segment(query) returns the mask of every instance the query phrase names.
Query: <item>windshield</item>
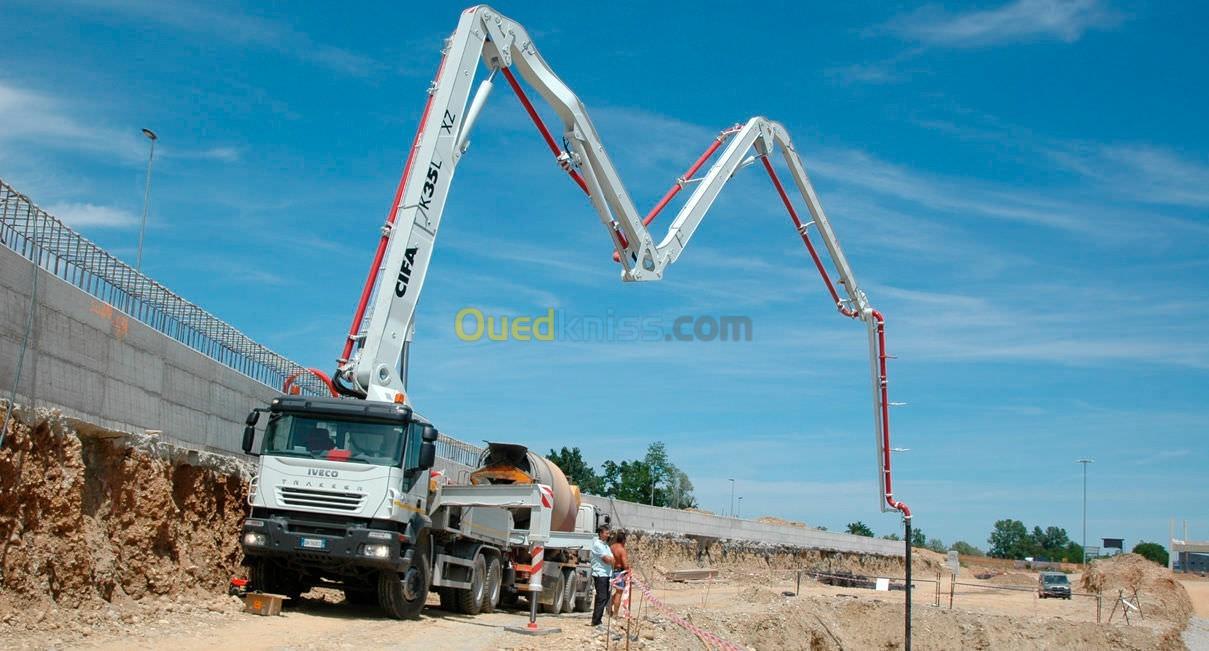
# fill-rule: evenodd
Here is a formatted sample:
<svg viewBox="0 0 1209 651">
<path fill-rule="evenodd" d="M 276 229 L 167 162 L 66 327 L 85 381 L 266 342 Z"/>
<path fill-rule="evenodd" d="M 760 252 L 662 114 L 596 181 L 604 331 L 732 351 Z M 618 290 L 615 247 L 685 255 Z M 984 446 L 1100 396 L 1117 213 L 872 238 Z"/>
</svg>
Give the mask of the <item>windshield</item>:
<svg viewBox="0 0 1209 651">
<path fill-rule="evenodd" d="M 266 455 L 290 456 L 383 465 L 397 466 L 401 463 L 405 445 L 404 425 L 398 424 L 353 421 L 285 414 L 280 414 L 270 419 L 266 431 L 262 453 Z"/>
<path fill-rule="evenodd" d="M 1064 575 L 1045 575 L 1043 579 L 1045 583 L 1050 584 L 1065 585 L 1069 583 L 1068 578 Z"/>
</svg>

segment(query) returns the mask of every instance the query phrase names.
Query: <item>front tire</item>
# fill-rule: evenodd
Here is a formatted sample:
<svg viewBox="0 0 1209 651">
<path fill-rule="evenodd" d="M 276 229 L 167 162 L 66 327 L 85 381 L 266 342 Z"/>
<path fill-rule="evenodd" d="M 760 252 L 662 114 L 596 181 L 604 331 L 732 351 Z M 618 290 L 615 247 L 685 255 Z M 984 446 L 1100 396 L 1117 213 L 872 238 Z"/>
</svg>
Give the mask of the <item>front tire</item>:
<svg viewBox="0 0 1209 651">
<path fill-rule="evenodd" d="M 429 592 L 429 570 L 426 554 L 417 554 L 413 563 L 402 573 L 383 571 L 379 573 L 378 592 L 378 603 L 390 617 L 397 619 L 417 619 L 424 606 Z"/>
<path fill-rule="evenodd" d="M 267 559 L 259 559 L 251 567 L 249 573 L 253 590 L 265 593 L 282 595 L 296 601 L 304 591 L 300 577 L 289 575 L 276 564 Z"/>
</svg>

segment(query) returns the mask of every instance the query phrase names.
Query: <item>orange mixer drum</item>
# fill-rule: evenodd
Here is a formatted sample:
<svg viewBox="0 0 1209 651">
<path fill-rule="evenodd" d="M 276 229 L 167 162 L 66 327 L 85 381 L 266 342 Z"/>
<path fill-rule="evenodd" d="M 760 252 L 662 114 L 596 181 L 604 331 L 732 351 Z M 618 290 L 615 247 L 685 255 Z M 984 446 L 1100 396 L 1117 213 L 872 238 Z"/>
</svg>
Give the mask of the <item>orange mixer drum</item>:
<svg viewBox="0 0 1209 651">
<path fill-rule="evenodd" d="M 471 484 L 539 483 L 550 487 L 553 494 L 553 507 L 551 517 L 551 530 L 556 531 L 573 531 L 580 503 L 579 488 L 571 485 L 562 471 L 556 464 L 520 445 L 497 443 L 489 443 L 478 470 L 469 475 Z"/>
</svg>

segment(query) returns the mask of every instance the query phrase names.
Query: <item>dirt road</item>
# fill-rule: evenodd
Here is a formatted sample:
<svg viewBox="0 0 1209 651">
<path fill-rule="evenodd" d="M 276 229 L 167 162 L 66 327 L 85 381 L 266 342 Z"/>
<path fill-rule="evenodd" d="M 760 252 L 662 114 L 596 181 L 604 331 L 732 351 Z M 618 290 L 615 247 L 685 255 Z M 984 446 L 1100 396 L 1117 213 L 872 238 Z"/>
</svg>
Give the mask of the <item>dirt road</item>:
<svg viewBox="0 0 1209 651">
<path fill-rule="evenodd" d="M 1192 601 L 1195 614 L 1200 617 L 1205 618 L 1209 618 L 1209 580 L 1199 579 L 1185 579 L 1181 578 L 1179 581 L 1184 587 Z"/>
</svg>

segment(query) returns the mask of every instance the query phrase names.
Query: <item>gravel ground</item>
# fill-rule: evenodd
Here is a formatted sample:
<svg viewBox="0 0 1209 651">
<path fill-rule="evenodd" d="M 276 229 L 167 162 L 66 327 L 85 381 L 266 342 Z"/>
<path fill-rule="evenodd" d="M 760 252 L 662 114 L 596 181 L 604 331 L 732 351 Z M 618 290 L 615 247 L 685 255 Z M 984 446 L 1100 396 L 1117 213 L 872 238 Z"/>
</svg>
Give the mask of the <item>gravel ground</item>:
<svg viewBox="0 0 1209 651">
<path fill-rule="evenodd" d="M 1189 651 L 1209 651 L 1209 618 L 1193 616 L 1188 626 L 1183 633 L 1182 638 Z"/>
</svg>

